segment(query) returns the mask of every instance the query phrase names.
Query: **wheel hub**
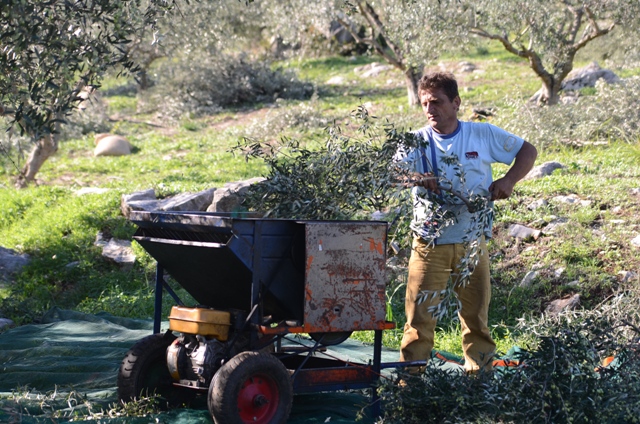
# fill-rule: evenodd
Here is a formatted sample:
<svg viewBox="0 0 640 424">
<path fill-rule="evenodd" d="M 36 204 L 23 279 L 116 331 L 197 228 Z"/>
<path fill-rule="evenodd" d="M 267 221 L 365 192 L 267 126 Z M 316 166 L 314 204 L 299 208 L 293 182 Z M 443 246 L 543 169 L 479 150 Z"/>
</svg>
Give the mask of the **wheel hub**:
<svg viewBox="0 0 640 424">
<path fill-rule="evenodd" d="M 241 389 L 238 395 L 238 407 L 241 419 L 246 423 L 267 423 L 271 421 L 276 411 L 279 400 L 277 387 L 273 381 L 267 376 L 256 376 L 246 380 Z"/>
</svg>

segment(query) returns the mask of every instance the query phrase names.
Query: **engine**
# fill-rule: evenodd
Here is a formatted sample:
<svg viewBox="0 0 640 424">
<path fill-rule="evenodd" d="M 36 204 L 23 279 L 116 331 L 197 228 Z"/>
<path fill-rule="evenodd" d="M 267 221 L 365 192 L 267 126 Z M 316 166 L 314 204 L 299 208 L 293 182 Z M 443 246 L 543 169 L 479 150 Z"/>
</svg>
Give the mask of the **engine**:
<svg viewBox="0 0 640 424">
<path fill-rule="evenodd" d="M 214 374 L 220 367 L 228 354 L 228 343 L 220 341 L 216 339 L 208 339 L 200 335 L 183 334 L 171 344 L 167 350 L 167 365 L 172 378 L 181 385 L 197 388 L 207 388 Z"/>
</svg>

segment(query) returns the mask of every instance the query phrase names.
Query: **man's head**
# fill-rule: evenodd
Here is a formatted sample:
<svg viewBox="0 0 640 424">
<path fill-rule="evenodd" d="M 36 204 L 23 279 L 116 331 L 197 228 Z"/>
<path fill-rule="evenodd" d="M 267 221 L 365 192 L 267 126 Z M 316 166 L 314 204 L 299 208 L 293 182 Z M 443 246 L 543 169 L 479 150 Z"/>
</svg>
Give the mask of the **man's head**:
<svg viewBox="0 0 640 424">
<path fill-rule="evenodd" d="M 453 133 L 456 129 L 458 124 L 457 115 L 461 101 L 459 96 L 457 83 L 454 76 L 449 73 L 436 72 L 426 74 L 421 78 L 418 84 L 418 90 L 421 103 L 424 112 L 432 128 L 437 132 L 441 134 L 448 134 Z"/>
</svg>

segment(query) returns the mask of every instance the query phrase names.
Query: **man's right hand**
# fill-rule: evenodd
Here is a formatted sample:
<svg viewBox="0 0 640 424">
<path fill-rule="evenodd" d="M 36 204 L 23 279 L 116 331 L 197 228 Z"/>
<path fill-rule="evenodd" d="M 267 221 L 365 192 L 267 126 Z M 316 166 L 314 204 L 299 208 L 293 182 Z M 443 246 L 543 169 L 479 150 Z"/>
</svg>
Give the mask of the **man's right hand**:
<svg viewBox="0 0 640 424">
<path fill-rule="evenodd" d="M 431 191 L 436 194 L 440 194 L 440 191 L 438 187 L 438 178 L 431 173 L 423 173 L 425 174 L 415 173 L 413 180 L 414 186 L 419 186 Z"/>
</svg>

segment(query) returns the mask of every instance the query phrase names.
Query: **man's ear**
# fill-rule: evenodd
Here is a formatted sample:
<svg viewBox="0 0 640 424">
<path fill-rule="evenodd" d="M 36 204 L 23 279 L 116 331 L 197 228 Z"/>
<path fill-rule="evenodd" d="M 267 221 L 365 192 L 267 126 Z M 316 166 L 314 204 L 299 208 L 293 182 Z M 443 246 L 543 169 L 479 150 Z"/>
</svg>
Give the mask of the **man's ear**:
<svg viewBox="0 0 640 424">
<path fill-rule="evenodd" d="M 456 96 L 453 101 L 453 102 L 456 106 L 456 111 L 458 111 L 460 107 L 461 103 L 461 98 L 458 96 Z"/>
</svg>

